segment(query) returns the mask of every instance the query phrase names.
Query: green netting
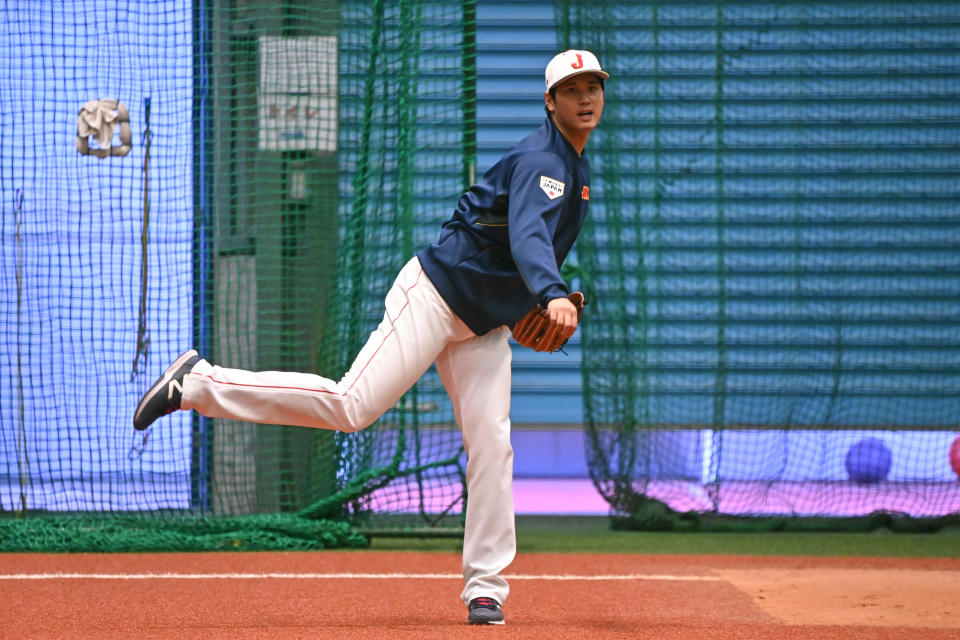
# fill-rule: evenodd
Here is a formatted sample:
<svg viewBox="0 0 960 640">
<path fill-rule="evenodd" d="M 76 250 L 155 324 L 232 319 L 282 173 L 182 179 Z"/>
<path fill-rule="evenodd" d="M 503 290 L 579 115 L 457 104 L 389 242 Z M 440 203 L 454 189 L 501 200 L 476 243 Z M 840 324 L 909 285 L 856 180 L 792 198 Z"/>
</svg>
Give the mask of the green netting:
<svg viewBox="0 0 960 640">
<path fill-rule="evenodd" d="M 464 499 L 461 442 L 440 383 L 432 371 L 371 429 L 351 436 L 289 427 L 262 426 L 176 414 L 140 435 L 129 424 L 138 396 L 182 349 L 192 345 L 217 364 L 252 369 L 294 369 L 339 377 L 378 319 L 390 280 L 414 250 L 433 238 L 475 170 L 477 89 L 474 3 L 405 1 L 281 2 L 242 0 L 188 3 L 76 1 L 0 5 L 0 113 L 6 126 L 0 164 L 0 512 L 0 548 L 62 549 L 265 548 L 356 544 L 342 523 L 374 530 L 458 530 Z M 960 513 L 956 476 L 946 453 L 960 428 L 960 229 L 956 222 L 960 137 L 960 2 L 554 2 L 556 44 L 523 39 L 523 27 L 547 21 L 540 3 L 511 5 L 505 24 L 518 32 L 517 61 L 544 48 L 529 74 L 537 77 L 557 45 L 592 48 L 611 72 L 603 124 L 590 140 L 593 203 L 574 262 L 592 301 L 581 334 L 587 449 L 592 478 L 620 522 L 698 521 L 699 514 L 861 516 L 877 510 L 930 518 Z M 78 133 L 81 109 L 89 126 L 100 116 L 129 113 L 129 139 L 121 122 L 103 139 Z M 529 72 L 519 64 L 493 82 L 497 91 Z"/>
<path fill-rule="evenodd" d="M 214 306 L 212 354 L 217 363 L 256 370 L 277 369 L 313 371 L 339 379 L 382 314 L 382 300 L 400 266 L 435 232 L 438 223 L 463 185 L 464 104 L 464 25 L 461 4 L 363 2 L 287 7 L 287 22 L 276 23 L 275 7 L 253 3 L 241 10 L 212 14 L 211 47 L 214 103 L 211 144 L 211 182 L 214 234 L 212 242 Z M 407 514 L 416 526 L 436 526 L 438 513 L 458 514 L 462 492 L 459 436 L 437 380 L 430 375 L 372 428 L 353 435 L 216 422 L 206 427 L 213 431 L 213 510 L 229 513 L 303 509 L 318 513 L 347 516 L 370 527 L 369 514 Z M 317 72 L 317 95 L 306 82 Z M 230 60 L 227 66 L 217 64 L 219 50 Z"/>
<path fill-rule="evenodd" d="M 216 364 L 257 370 L 284 369 L 340 377 L 382 315 L 382 301 L 392 279 L 414 250 L 434 236 L 465 184 L 473 124 L 463 97 L 465 82 L 473 82 L 472 3 L 215 1 L 194 3 L 102 1 L 3 5 L 0 55 L 10 72 L 0 79 L 3 115 L 11 128 L 0 162 L 3 198 L 2 361 L 0 365 L 0 511 L 16 517 L 2 522 L 2 549 L 104 550 L 318 548 L 358 544 L 350 528 L 460 530 L 464 473 L 459 432 L 433 371 L 373 427 L 356 435 L 208 419 L 185 413 L 166 417 L 143 434 L 132 431 L 131 418 L 137 399 L 178 352 L 192 345 Z M 131 136 L 123 139 L 126 112 Z"/>
<path fill-rule="evenodd" d="M 881 510 L 915 517 L 957 514 L 960 464 L 948 455 L 960 427 L 960 229 L 956 214 L 960 198 L 960 65 L 960 2 L 602 2 L 557 4 L 557 22 L 564 45 L 593 49 L 612 71 L 601 128 L 591 140 L 597 196 L 579 248 L 582 268 L 591 275 L 594 302 L 583 328 L 588 461 L 592 478 L 619 520 L 662 524 L 670 511 L 725 515 L 858 516 Z"/>
<path fill-rule="evenodd" d="M 383 297 L 401 267 L 419 248 L 435 239 L 440 223 L 448 218 L 452 204 L 465 187 L 464 175 L 473 160 L 468 142 L 475 126 L 465 95 L 474 75 L 471 3 L 371 3 L 344 14 L 342 52 L 358 61 L 341 67 L 341 126 L 349 129 L 341 135 L 341 165 L 350 168 L 343 185 L 338 285 L 330 304 L 339 311 L 339 331 L 324 335 L 326 352 L 333 354 L 333 370 L 345 371 L 383 312 Z M 465 472 L 460 435 L 444 391 L 434 368 L 371 428 L 352 435 L 335 435 L 343 481 L 356 487 L 384 489 L 353 498 L 345 507 L 352 518 L 374 527 L 380 526 L 371 516 L 391 527 L 460 526 Z"/>
</svg>

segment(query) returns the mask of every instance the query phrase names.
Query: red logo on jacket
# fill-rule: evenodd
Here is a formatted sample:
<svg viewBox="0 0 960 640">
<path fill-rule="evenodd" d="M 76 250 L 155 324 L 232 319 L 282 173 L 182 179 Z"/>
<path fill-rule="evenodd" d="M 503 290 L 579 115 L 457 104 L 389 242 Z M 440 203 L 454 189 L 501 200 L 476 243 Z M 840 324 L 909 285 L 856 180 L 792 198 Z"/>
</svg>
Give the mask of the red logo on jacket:
<svg viewBox="0 0 960 640">
<path fill-rule="evenodd" d="M 590 199 L 590 191 L 589 186 L 583 186 L 581 196 L 583 200 L 589 201 Z"/>
</svg>

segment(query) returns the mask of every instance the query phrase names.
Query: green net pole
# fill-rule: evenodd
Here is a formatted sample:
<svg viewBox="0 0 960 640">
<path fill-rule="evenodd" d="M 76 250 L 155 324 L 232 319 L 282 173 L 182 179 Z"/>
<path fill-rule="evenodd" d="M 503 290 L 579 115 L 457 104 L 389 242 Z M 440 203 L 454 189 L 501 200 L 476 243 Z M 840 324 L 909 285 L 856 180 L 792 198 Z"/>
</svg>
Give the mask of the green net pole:
<svg viewBox="0 0 960 640">
<path fill-rule="evenodd" d="M 477 142 L 476 132 L 477 126 L 477 74 L 476 61 L 477 57 L 476 44 L 476 0 L 465 0 L 463 4 L 463 57 L 462 61 L 463 73 L 463 146 L 464 189 L 468 189 L 476 182 Z"/>
</svg>

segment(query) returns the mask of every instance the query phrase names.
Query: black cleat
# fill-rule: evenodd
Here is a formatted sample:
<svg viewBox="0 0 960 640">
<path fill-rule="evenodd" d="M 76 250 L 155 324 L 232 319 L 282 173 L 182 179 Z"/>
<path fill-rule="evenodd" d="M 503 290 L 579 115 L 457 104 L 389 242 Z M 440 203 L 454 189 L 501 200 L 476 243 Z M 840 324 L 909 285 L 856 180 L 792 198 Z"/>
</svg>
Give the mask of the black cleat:
<svg viewBox="0 0 960 640">
<path fill-rule="evenodd" d="M 502 625 L 506 623 L 499 603 L 494 599 L 487 597 L 479 597 L 473 599 L 469 604 L 469 613 L 468 622 L 472 625 L 478 625 L 495 624 Z"/>
<path fill-rule="evenodd" d="M 197 351 L 191 349 L 183 353 L 168 367 L 164 373 L 149 389 L 142 397 L 137 406 L 133 422 L 135 429 L 144 430 L 157 419 L 181 408 L 182 384 L 185 376 L 199 359 Z"/>
</svg>

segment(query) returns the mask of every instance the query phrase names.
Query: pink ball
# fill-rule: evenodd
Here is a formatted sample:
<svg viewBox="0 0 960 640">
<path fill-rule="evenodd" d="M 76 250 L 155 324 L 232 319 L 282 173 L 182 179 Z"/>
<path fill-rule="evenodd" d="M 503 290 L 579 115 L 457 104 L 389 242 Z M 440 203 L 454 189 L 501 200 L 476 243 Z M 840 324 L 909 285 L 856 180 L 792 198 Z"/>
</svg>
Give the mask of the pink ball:
<svg viewBox="0 0 960 640">
<path fill-rule="evenodd" d="M 950 464 L 955 473 L 960 477 L 960 436 L 958 436 L 951 445 L 949 453 L 949 458 Z"/>
</svg>

